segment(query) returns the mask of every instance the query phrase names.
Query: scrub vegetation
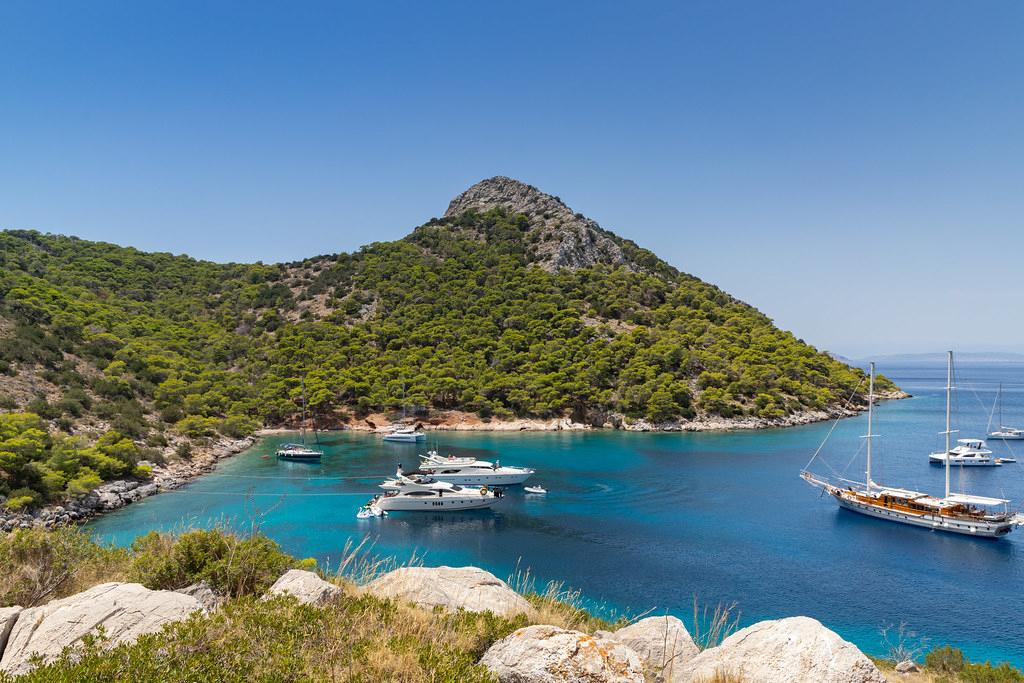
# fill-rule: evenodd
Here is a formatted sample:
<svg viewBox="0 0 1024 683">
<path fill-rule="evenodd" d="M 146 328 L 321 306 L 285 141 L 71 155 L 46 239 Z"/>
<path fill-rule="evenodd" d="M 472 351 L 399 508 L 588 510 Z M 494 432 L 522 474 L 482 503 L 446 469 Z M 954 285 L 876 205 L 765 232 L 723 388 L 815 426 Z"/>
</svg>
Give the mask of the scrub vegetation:
<svg viewBox="0 0 1024 683">
<path fill-rule="evenodd" d="M 178 589 L 205 580 L 228 599 L 211 614 L 198 614 L 130 644 L 109 648 L 100 634 L 54 662 L 15 679 L 0 673 L 0 683 L 16 680 L 46 683 L 157 680 L 192 681 L 404 681 L 408 683 L 494 681 L 488 672 L 475 664 L 492 643 L 529 623 L 545 623 L 590 633 L 622 627 L 628 618 L 612 623 L 596 617 L 581 607 L 581 595 L 556 583 L 537 591 L 533 577 L 525 570 L 517 570 L 510 580 L 539 611 L 532 622 L 524 614 L 509 619 L 489 614 L 433 612 L 363 594 L 357 585 L 396 565 L 374 558 L 363 543 L 345 548 L 336 571 L 320 573 L 344 589 L 344 596 L 322 607 L 302 605 L 287 596 L 262 602 L 258 599 L 278 576 L 289 568 L 317 569 L 314 561 L 293 559 L 260 533 L 238 535 L 222 529 L 188 531 L 175 535 L 150 533 L 125 550 L 99 545 L 78 529 L 19 529 L 0 538 L 0 606 L 40 604 L 81 591 L 104 581 L 136 581 L 154 589 Z M 891 679 L 916 683 L 1010 683 L 1024 681 L 1024 674 L 1007 664 L 971 663 L 958 650 L 949 646 L 931 649 L 920 661 L 922 672 L 906 675 L 894 674 L 894 660 L 875 660 Z M 724 672 L 717 680 L 734 682 L 743 679 Z M 695 607 L 695 619 L 710 613 Z"/>
<path fill-rule="evenodd" d="M 542 233 L 529 229 L 527 217 L 495 209 L 427 223 L 402 240 L 372 244 L 358 251 L 285 264 L 221 264 L 29 231 L 0 231 L 0 410 L 30 413 L 3 417 L 0 428 L 0 491 L 9 510 L 82 493 L 103 480 L 131 475 L 138 460 L 155 458 L 171 433 L 199 440 L 221 435 L 240 437 L 260 427 L 294 423 L 304 377 L 309 408 L 322 426 L 406 406 L 419 414 L 454 409 L 475 413 L 485 419 L 570 417 L 599 424 L 614 416 L 662 422 L 699 417 L 779 418 L 802 411 L 835 408 L 863 389 L 863 374 L 774 326 L 768 317 L 709 284 L 678 271 L 632 243 L 613 236 L 627 261 L 551 271 L 536 264 Z M 881 390 L 896 388 L 883 377 Z"/>
</svg>

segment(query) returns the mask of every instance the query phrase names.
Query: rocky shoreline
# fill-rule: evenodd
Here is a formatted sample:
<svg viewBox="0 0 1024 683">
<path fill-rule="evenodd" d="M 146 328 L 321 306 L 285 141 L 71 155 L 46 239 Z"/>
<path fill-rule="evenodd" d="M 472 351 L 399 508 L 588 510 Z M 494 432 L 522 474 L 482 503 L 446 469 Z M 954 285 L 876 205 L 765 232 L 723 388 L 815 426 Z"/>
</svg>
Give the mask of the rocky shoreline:
<svg viewBox="0 0 1024 683">
<path fill-rule="evenodd" d="M 637 432 L 690 432 L 750 430 L 799 426 L 846 417 L 853 417 L 865 411 L 866 407 L 857 409 L 836 407 L 820 410 L 799 412 L 777 418 L 764 418 L 749 416 L 728 418 L 720 417 L 700 417 L 692 419 L 661 422 L 652 422 L 642 418 L 632 420 L 621 414 L 609 414 L 587 421 L 581 421 L 566 417 L 545 419 L 533 418 L 518 418 L 512 419 L 482 418 L 475 414 L 456 410 L 444 411 L 424 418 L 393 420 L 386 414 L 376 412 L 361 419 L 355 418 L 333 425 L 335 429 L 376 432 L 401 424 L 414 424 L 427 431 L 563 431 L 618 430 Z M 899 400 L 912 397 L 905 392 L 897 391 L 878 396 L 878 400 Z M 282 432 L 288 430 L 265 430 L 261 433 Z"/>
<path fill-rule="evenodd" d="M 94 517 L 164 491 L 177 489 L 194 479 L 213 470 L 219 461 L 251 448 L 261 436 L 291 432 L 285 428 L 265 428 L 253 436 L 240 439 L 221 438 L 200 448 L 189 459 L 176 459 L 163 464 L 139 463 L 153 468 L 149 479 L 125 479 L 106 482 L 83 497 L 27 512 L 0 511 L 0 531 L 34 527 L 51 528 L 84 522 Z M 601 424 L 579 422 L 566 417 L 547 419 L 484 420 L 475 414 L 458 411 L 447 411 L 426 419 L 406 420 L 426 430 L 437 431 L 478 431 L 511 432 L 534 431 L 585 431 L 613 429 L 635 432 L 685 432 L 730 431 L 790 427 L 858 415 L 861 410 L 835 408 L 821 411 L 807 411 L 772 419 L 745 416 L 740 418 L 705 418 L 657 423 L 642 419 L 631 421 L 620 415 L 611 415 Z M 374 414 L 362 419 L 336 425 L 338 429 L 368 432 L 381 431 L 400 422 L 392 422 L 385 414 Z M 910 397 L 902 391 L 879 398 L 895 400 Z"/>
<path fill-rule="evenodd" d="M 189 459 L 172 461 L 165 464 L 139 463 L 152 467 L 152 475 L 146 479 L 125 479 L 106 482 L 81 498 L 66 501 L 61 504 L 51 505 L 28 512 L 0 512 L 0 531 L 10 531 L 16 528 L 29 528 L 34 527 L 51 528 L 84 522 L 100 514 L 111 511 L 158 493 L 179 488 L 193 479 L 214 469 L 218 461 L 248 449 L 256 443 L 256 437 L 247 437 L 242 439 L 220 439 L 200 449 Z"/>
</svg>

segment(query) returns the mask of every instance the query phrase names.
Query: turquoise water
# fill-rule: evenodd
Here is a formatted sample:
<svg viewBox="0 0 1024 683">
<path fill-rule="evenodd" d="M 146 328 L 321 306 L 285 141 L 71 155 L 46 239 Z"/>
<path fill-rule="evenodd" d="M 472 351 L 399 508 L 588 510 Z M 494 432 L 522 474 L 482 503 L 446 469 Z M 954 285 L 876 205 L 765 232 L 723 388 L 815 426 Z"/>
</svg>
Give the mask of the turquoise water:
<svg viewBox="0 0 1024 683">
<path fill-rule="evenodd" d="M 1004 540 L 986 541 L 911 528 L 842 511 L 797 477 L 832 423 L 787 429 L 717 434 L 544 433 L 437 433 L 440 450 L 537 468 L 548 497 L 528 497 L 515 488 L 491 511 L 440 514 L 398 513 L 386 519 L 357 520 L 354 513 L 398 463 L 415 464 L 416 446 L 384 443 L 370 435 L 342 432 L 320 437 L 328 455 L 320 465 L 278 462 L 271 456 L 276 445 L 290 437 L 269 438 L 184 489 L 150 498 L 92 522 L 89 527 L 99 538 L 124 545 L 148 530 L 210 525 L 224 519 L 247 525 L 256 521 L 290 553 L 335 562 L 346 540 L 372 536 L 378 553 L 406 559 L 416 550 L 429 564 L 480 565 L 506 578 L 519 562 L 544 579 L 562 579 L 605 608 L 635 613 L 649 609 L 689 617 L 694 593 L 702 602 L 737 601 L 744 623 L 796 614 L 812 615 L 871 653 L 882 654 L 878 628 L 903 622 L 935 644 L 954 643 L 971 657 L 1024 663 L 1024 528 Z M 882 368 L 916 397 L 879 407 L 876 481 L 941 493 L 943 471 L 927 463 L 927 453 L 940 446 L 944 404 L 944 368 L 929 366 Z M 963 367 L 957 414 L 963 436 L 983 435 L 997 382 L 1004 381 L 1006 422 L 1024 424 L 1024 366 L 977 366 Z M 864 417 L 842 420 L 811 470 L 827 475 L 832 467 L 856 479 L 863 466 Z M 1024 470 L 1018 465 L 956 472 L 953 486 L 1024 501 Z M 994 444 L 997 454 L 1010 454 L 1006 444 Z"/>
</svg>

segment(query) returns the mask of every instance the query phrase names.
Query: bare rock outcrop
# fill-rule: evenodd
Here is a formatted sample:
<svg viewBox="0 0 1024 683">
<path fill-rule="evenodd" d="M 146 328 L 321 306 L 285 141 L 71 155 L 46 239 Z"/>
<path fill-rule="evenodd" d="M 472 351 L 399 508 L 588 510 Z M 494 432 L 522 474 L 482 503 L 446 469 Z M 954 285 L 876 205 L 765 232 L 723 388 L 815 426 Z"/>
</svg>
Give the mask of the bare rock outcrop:
<svg viewBox="0 0 1024 683">
<path fill-rule="evenodd" d="M 476 567 L 455 568 L 443 566 L 434 568 L 420 567 L 409 567 L 397 569 L 371 582 L 365 587 L 366 591 L 379 597 L 402 599 L 428 609 L 439 607 L 450 610 L 462 609 L 473 612 L 489 611 L 499 615 L 510 615 L 520 613 L 535 615 L 535 609 L 521 596 L 492 574 Z"/>
<path fill-rule="evenodd" d="M 736 632 L 725 639 L 718 647 L 706 650 L 684 665 L 685 680 L 695 682 L 712 679 L 717 675 L 729 675 L 749 683 L 776 683 L 780 681 L 791 683 L 885 683 L 886 679 L 870 660 L 854 645 L 846 641 L 814 619 L 807 617 L 792 617 L 778 620 L 763 621 Z"/>
<path fill-rule="evenodd" d="M 579 632 L 548 625 L 535 625 L 520 629 L 492 645 L 479 662 L 496 675 L 500 683 L 644 683 L 643 665 L 635 652 L 616 640 L 592 636 Z"/>
<path fill-rule="evenodd" d="M 631 648 L 640 658 L 646 669 L 656 681 L 664 681 L 668 683 L 683 681 L 682 674 L 685 664 L 698 655 L 699 651 L 685 626 L 678 618 L 670 616 L 646 618 L 616 631 L 609 637 Z"/>
<path fill-rule="evenodd" d="M 270 588 L 263 599 L 268 599 L 280 595 L 288 594 L 293 596 L 300 602 L 307 604 L 322 605 L 342 595 L 344 591 L 340 587 L 323 580 L 315 572 L 293 569 L 283 574 Z"/>
<path fill-rule="evenodd" d="M 177 590 L 176 592 L 191 596 L 201 603 L 204 609 L 208 611 L 212 611 L 217 609 L 226 601 L 226 597 L 206 581 L 201 581 Z"/>
<path fill-rule="evenodd" d="M 452 200 L 445 214 L 446 219 L 456 218 L 469 210 L 482 213 L 499 206 L 514 214 L 524 214 L 529 220 L 528 236 L 537 247 L 532 260 L 546 270 L 553 272 L 563 268 L 576 269 L 600 263 L 625 266 L 634 270 L 643 269 L 631 261 L 623 251 L 621 240 L 599 226 L 595 221 L 575 213 L 558 198 L 543 192 L 535 187 L 504 176 L 496 176 L 482 181 L 472 186 Z"/>
<path fill-rule="evenodd" d="M 0 654 L 2 654 L 5 648 L 15 624 L 23 608 L 19 606 L 11 606 L 13 607 L 0 608 Z"/>
<path fill-rule="evenodd" d="M 154 591 L 136 583 L 104 583 L 80 593 L 36 607 L 23 610 L 18 614 L 0 661 L 0 670 L 16 675 L 24 673 L 33 667 L 29 660 L 37 654 L 45 661 L 54 659 L 66 647 L 76 645 L 86 634 L 95 633 L 101 626 L 108 643 L 112 645 L 133 641 L 141 635 L 158 631 L 166 624 L 185 619 L 190 614 L 203 608 L 199 601 L 190 596 L 171 591 Z"/>
</svg>

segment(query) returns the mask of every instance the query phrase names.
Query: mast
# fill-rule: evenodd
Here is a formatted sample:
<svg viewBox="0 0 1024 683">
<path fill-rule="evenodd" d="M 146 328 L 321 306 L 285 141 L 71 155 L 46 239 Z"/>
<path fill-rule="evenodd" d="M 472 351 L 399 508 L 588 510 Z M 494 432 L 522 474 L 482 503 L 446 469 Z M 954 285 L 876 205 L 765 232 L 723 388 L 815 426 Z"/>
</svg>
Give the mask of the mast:
<svg viewBox="0 0 1024 683">
<path fill-rule="evenodd" d="M 873 404 L 874 396 L 873 392 L 875 373 L 875 365 L 873 361 L 870 365 L 869 394 L 868 399 L 869 403 L 868 408 L 868 432 L 866 436 L 867 442 L 866 452 L 867 456 L 866 481 L 867 492 L 870 496 L 873 486 L 871 473 L 872 457 L 872 443 L 873 431 L 872 427 L 873 421 Z"/>
<path fill-rule="evenodd" d="M 950 464 L 951 458 L 950 454 L 951 446 L 950 435 L 951 437 L 951 404 L 952 384 L 953 362 L 953 351 L 948 351 L 947 374 L 946 418 L 945 439 L 945 496 L 947 499 L 950 495 L 950 474 L 951 468 Z"/>
<path fill-rule="evenodd" d="M 1001 390 L 1002 384 L 1000 383 L 998 387 L 997 400 L 999 411 L 999 420 L 998 429 L 1001 431 L 1003 428 L 1002 408 L 1001 397 Z"/>
<path fill-rule="evenodd" d="M 302 444 L 305 445 L 305 439 L 304 435 L 305 431 L 306 415 L 306 398 L 304 378 L 301 380 L 302 400 L 302 420 L 300 426 L 300 436 Z"/>
</svg>

